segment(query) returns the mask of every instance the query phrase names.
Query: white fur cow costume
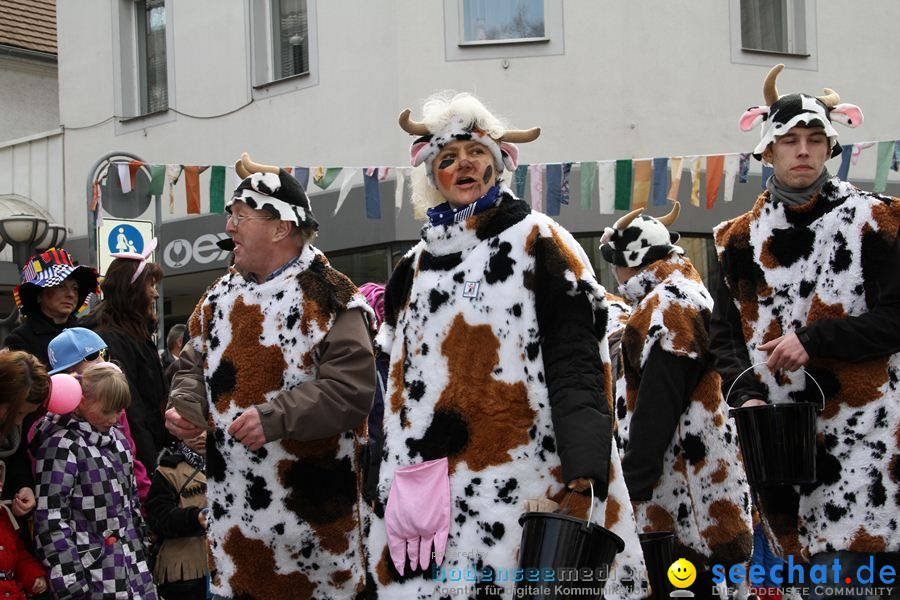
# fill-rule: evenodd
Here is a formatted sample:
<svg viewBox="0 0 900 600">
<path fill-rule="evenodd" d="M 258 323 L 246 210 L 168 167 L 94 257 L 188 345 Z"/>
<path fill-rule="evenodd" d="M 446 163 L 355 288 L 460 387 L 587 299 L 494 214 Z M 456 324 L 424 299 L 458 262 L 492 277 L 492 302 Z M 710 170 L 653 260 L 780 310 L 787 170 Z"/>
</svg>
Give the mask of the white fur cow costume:
<svg viewBox="0 0 900 600">
<path fill-rule="evenodd" d="M 675 556 L 689 559 L 700 572 L 709 571 L 713 564 L 734 564 L 748 562 L 751 551 L 750 495 L 732 423 L 728 421 L 720 390 L 721 382 L 710 359 L 707 329 L 713 302 L 697 271 L 676 244 L 679 234 L 666 230 L 679 214 L 678 202 L 667 216 L 658 219 L 641 214 L 642 207 L 619 219 L 601 238 L 601 255 L 613 265 L 634 269 L 618 290 L 633 305 L 622 338 L 616 386 L 616 407 L 626 480 L 637 509 L 638 527 L 645 532 L 672 531 L 676 537 Z"/>
<path fill-rule="evenodd" d="M 779 499 L 766 494 L 761 506 L 783 552 L 808 559 L 822 552 L 848 551 L 867 554 L 900 551 L 900 353 L 900 297 L 899 200 L 861 190 L 832 177 L 796 205 L 774 198 L 771 189 L 761 194 L 751 211 L 716 226 L 715 237 L 722 275 L 713 322 L 713 337 L 726 385 L 741 371 L 769 358 L 760 345 L 794 332 L 810 358 L 805 368 L 825 393 L 824 410 L 817 419 L 816 483 L 778 491 Z M 763 364 L 736 382 L 731 404 L 738 405 L 757 397 L 773 403 L 805 401 L 821 403 L 821 392 L 801 371 L 773 373 Z M 829 96 L 815 101 L 816 111 L 803 117 L 803 124 L 825 127 L 836 155 L 839 146 L 828 119 L 861 123 L 863 113 L 854 105 L 838 104 L 837 94 L 828 89 Z M 803 95 L 778 96 L 774 83 L 777 67 L 770 72 L 764 90 L 774 118 L 780 105 Z M 787 132 L 797 116 L 763 138 L 768 144 Z"/>
<path fill-rule="evenodd" d="M 372 311 L 349 279 L 329 266 L 323 254 L 306 242 L 295 257 L 261 281 L 234 268 L 210 286 L 189 320 L 190 341 L 183 351 L 169 404 L 195 424 L 208 422 L 207 455 L 208 499 L 211 511 L 208 531 L 213 593 L 227 597 L 275 600 L 282 598 L 317 600 L 365 597 L 365 561 L 362 537 L 366 521 L 359 476 L 361 443 L 374 386 L 374 366 L 365 315 Z M 229 212 L 236 201 L 271 213 L 274 218 L 311 228 L 316 225 L 303 188 L 283 170 L 250 163 L 246 155 L 237 172 L 244 177 L 228 205 Z M 258 412 L 267 443 L 254 452 L 227 431 L 237 418 L 253 408 Z"/>
<path fill-rule="evenodd" d="M 466 588 L 464 596 L 510 598 L 522 529 L 518 522 L 527 499 L 563 499 L 566 483 L 582 476 L 596 479 L 595 519 L 627 542 L 618 565 L 644 573 L 633 515 L 612 438 L 610 370 L 604 334 L 606 323 L 605 292 L 581 258 L 575 239 L 551 219 L 534 211 L 497 181 L 494 202 L 485 209 L 446 224 L 425 224 L 420 242 L 396 265 L 385 294 L 385 320 L 376 342 L 392 357 L 384 415 L 384 444 L 378 493 L 368 545 L 370 572 L 379 600 L 430 600 L 442 597 L 440 588 Z M 391 494 L 403 467 L 446 458 L 449 478 L 449 533 L 438 576 L 432 556 L 425 557 L 426 568 L 413 567 L 389 548 Z M 465 95 L 464 109 L 450 101 L 445 106 L 447 129 L 435 129 L 435 137 L 469 139 L 470 130 L 493 131 L 486 140 L 510 157 L 507 140 L 530 141 L 525 134 L 490 127 L 494 117 L 475 99 Z M 413 145 L 414 161 L 425 162 L 420 153 L 433 139 L 429 130 L 402 113 L 404 129 L 421 137 Z M 574 493 L 573 512 L 586 518 L 590 497 Z M 421 494 L 426 505 L 438 489 Z M 464 575 L 461 581 L 450 578 L 453 570 Z M 416 509 L 404 516 L 415 522 Z M 493 154 L 496 171 L 504 169 Z"/>
</svg>

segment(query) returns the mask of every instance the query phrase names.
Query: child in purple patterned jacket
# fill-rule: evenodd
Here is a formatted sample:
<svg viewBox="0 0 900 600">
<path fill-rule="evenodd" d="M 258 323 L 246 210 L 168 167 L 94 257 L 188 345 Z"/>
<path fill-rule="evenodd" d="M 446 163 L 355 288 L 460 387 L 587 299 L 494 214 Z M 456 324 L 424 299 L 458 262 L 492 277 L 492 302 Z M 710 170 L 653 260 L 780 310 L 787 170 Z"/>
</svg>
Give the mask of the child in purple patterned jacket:
<svg viewBox="0 0 900 600">
<path fill-rule="evenodd" d="M 134 475 L 133 461 L 128 443 L 116 424 L 121 413 L 130 402 L 129 384 L 115 365 L 100 363 L 85 370 L 81 377 L 83 398 L 73 413 L 64 415 L 48 413 L 38 426 L 35 438 L 37 443 L 35 536 L 38 552 L 50 570 L 50 587 L 56 598 L 138 598 L 156 600 L 157 595 L 146 560 L 146 526 L 141 516 Z"/>
</svg>

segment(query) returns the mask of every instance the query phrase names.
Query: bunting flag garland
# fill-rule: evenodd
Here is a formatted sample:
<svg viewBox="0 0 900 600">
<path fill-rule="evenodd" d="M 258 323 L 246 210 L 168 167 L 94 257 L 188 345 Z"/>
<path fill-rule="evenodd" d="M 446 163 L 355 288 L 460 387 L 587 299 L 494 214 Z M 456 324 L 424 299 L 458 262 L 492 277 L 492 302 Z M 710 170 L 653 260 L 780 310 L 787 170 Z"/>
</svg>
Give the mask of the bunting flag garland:
<svg viewBox="0 0 900 600">
<path fill-rule="evenodd" d="M 876 172 L 873 190 L 877 193 L 883 193 L 886 189 L 887 179 L 894 153 L 894 142 L 878 142 L 877 151 Z"/>
<path fill-rule="evenodd" d="M 209 213 L 224 214 L 225 174 L 225 166 L 212 166 L 211 171 L 209 189 Z"/>
<path fill-rule="evenodd" d="M 128 162 L 129 172 L 129 179 L 132 190 L 135 186 L 136 176 L 138 171 L 144 164 L 142 161 L 135 160 Z"/>
<path fill-rule="evenodd" d="M 198 166 L 184 165 L 183 168 L 185 176 L 186 195 L 187 205 L 187 214 L 200 214 L 200 188 L 199 175 L 209 167 L 205 166 Z"/>
<path fill-rule="evenodd" d="M 763 164 L 762 168 L 761 187 L 762 190 L 766 190 L 766 186 L 768 179 L 774 174 L 774 170 L 770 165 Z"/>
<path fill-rule="evenodd" d="M 616 160 L 615 185 L 615 195 L 614 210 L 628 211 L 631 206 L 632 178 L 632 160 Z"/>
<path fill-rule="evenodd" d="M 850 167 L 853 149 L 852 148 L 852 143 L 847 145 L 842 145 L 841 162 L 837 175 L 838 178 L 843 181 L 847 181 Z"/>
<path fill-rule="evenodd" d="M 581 208 L 587 210 L 591 208 L 593 192 L 598 172 L 598 166 L 597 162 L 582 162 L 579 166 L 580 190 Z"/>
<path fill-rule="evenodd" d="M 652 169 L 652 161 L 648 160 L 633 160 L 633 193 L 631 203 L 632 209 L 647 206 L 649 198 Z"/>
<path fill-rule="evenodd" d="M 604 161 L 597 163 L 598 175 L 597 174 L 598 202 L 598 206 L 600 214 L 613 214 L 615 206 L 616 194 L 616 185 L 617 161 Z"/>
<path fill-rule="evenodd" d="M 407 168 L 401 167 L 395 169 L 395 176 L 396 180 L 395 187 L 395 209 L 400 210 L 402 207 Z"/>
<path fill-rule="evenodd" d="M 348 168 L 343 168 L 344 174 L 344 178 L 340 188 L 338 199 L 333 214 L 336 215 L 342 206 L 348 195 L 352 187 L 352 180 L 360 169 L 356 168 Z M 318 167 L 315 169 L 324 169 L 324 167 Z M 338 168 L 338 172 L 342 171 Z M 315 174 L 314 176 L 314 183 L 315 181 Z"/>
<path fill-rule="evenodd" d="M 653 159 L 652 164 L 651 199 L 652 206 L 662 206 L 666 204 L 669 185 L 669 179 L 668 158 L 663 157 Z"/>
<path fill-rule="evenodd" d="M 162 195 L 165 182 L 166 165 L 151 165 L 150 167 L 151 179 L 148 192 L 152 196 L 160 197 Z"/>
<path fill-rule="evenodd" d="M 543 189 L 543 185 L 544 165 L 538 164 L 529 165 L 529 172 L 531 192 L 531 205 L 533 210 L 542 211 Z"/>
<path fill-rule="evenodd" d="M 129 194 L 132 190 L 131 180 L 128 163 L 117 163 L 116 166 L 117 173 L 122 194 Z"/>
<path fill-rule="evenodd" d="M 523 164 L 519 164 L 516 169 L 514 178 L 515 180 L 515 196 L 520 199 L 524 198 L 526 190 L 526 179 L 529 165 Z"/>
<path fill-rule="evenodd" d="M 558 163 L 546 165 L 546 214 L 550 216 L 558 216 L 560 213 L 560 201 L 562 181 L 562 165 Z"/>
<path fill-rule="evenodd" d="M 570 196 L 570 178 L 573 163 L 562 163 L 562 181 L 560 191 L 560 202 L 567 205 L 569 204 Z"/>
<path fill-rule="evenodd" d="M 750 160 L 750 153 L 741 153 L 739 160 L 739 183 L 747 183 L 748 181 Z"/>
<path fill-rule="evenodd" d="M 341 167 L 326 167 L 320 166 L 313 169 L 313 181 L 320 189 L 325 190 L 331 185 L 340 173 L 342 169 Z M 358 170 L 359 169 L 354 169 L 354 175 Z"/>
<path fill-rule="evenodd" d="M 173 215 L 175 210 L 174 191 L 182 172 L 182 168 L 181 165 L 166 165 L 166 178 L 169 183 L 169 213 Z"/>
<path fill-rule="evenodd" d="M 103 221 L 102 198 L 102 193 L 100 179 L 98 178 L 93 182 L 92 189 L 92 196 L 90 208 L 95 217 L 96 224 L 98 227 L 102 225 Z"/>
<path fill-rule="evenodd" d="M 670 184 L 666 199 L 673 202 L 677 200 L 682 176 L 684 159 L 680 156 L 670 158 Z"/>
<path fill-rule="evenodd" d="M 724 202 L 733 202 L 733 197 L 735 180 L 738 174 L 740 160 L 740 156 L 736 154 L 730 154 L 725 156 L 724 169 Z"/>
<path fill-rule="evenodd" d="M 380 174 L 381 169 L 371 167 L 364 170 L 364 194 L 366 214 L 367 218 L 372 219 L 381 219 L 380 200 L 380 192 L 379 188 Z"/>
<path fill-rule="evenodd" d="M 305 190 L 307 189 L 309 181 L 309 177 L 310 171 L 308 167 L 295 166 L 293 171 L 293 175 L 303 188 Z"/>
<path fill-rule="evenodd" d="M 724 155 L 711 155 L 706 157 L 706 208 L 711 209 L 714 207 L 721 185 L 724 169 Z"/>
<path fill-rule="evenodd" d="M 696 207 L 700 207 L 700 182 L 701 160 L 701 156 L 696 156 L 689 159 L 691 178 L 691 185 L 690 204 Z"/>
</svg>

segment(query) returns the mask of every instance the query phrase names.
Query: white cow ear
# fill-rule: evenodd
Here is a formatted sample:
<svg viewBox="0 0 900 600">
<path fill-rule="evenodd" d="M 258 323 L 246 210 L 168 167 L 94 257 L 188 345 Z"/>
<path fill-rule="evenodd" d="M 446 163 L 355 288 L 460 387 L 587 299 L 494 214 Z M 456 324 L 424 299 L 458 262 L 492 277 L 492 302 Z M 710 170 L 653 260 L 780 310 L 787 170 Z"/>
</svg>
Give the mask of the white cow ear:
<svg viewBox="0 0 900 600">
<path fill-rule="evenodd" d="M 832 108 L 830 112 L 831 121 L 835 121 L 852 128 L 856 128 L 863 123 L 864 117 L 860 108 L 856 105 L 845 103 L 841 103 Z"/>
<path fill-rule="evenodd" d="M 756 106 L 748 109 L 744 112 L 739 121 L 739 126 L 741 130 L 746 132 L 751 130 L 758 125 L 761 120 L 769 113 L 769 106 Z"/>
</svg>

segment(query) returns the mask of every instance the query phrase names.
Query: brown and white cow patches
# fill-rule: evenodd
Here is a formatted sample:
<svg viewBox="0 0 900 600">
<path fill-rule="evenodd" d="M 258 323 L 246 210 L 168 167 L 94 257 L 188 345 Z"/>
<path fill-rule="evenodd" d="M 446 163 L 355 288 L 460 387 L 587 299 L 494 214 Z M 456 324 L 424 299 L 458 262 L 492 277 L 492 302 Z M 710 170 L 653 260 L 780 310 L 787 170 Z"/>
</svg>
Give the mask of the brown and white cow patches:
<svg viewBox="0 0 900 600">
<path fill-rule="evenodd" d="M 230 424 L 248 407 L 270 401 L 276 394 L 316 378 L 316 350 L 340 311 L 359 308 L 369 312 L 366 302 L 347 279 L 329 267 L 319 251 L 307 246 L 297 262 L 271 280 L 256 285 L 232 270 L 212 286 L 191 317 L 194 346 L 205 353 L 204 375 L 211 403 L 210 420 L 215 430 L 208 442 L 208 497 L 212 513 L 208 533 L 212 559 L 217 573 L 212 592 L 228 597 L 328 599 L 352 597 L 364 587 L 365 562 L 361 543 L 362 531 L 369 514 L 361 507 L 358 444 L 364 429 L 313 442 L 277 441 L 253 453 L 225 432 Z"/>
<path fill-rule="evenodd" d="M 729 564 L 749 561 L 752 544 L 749 491 L 732 423 L 725 418 L 725 405 L 721 393 L 721 380 L 709 361 L 708 323 L 713 301 L 689 259 L 673 254 L 648 266 L 622 285 L 623 295 L 633 303 L 633 310 L 626 324 L 622 345 L 624 367 L 617 383 L 617 414 L 623 455 L 629 444 L 642 441 L 629 439 L 629 428 L 643 378 L 653 376 L 643 372 L 651 350 L 655 345 L 669 353 L 702 361 L 708 366 L 691 394 L 663 460 L 662 473 L 649 501 L 640 503 L 637 511 L 638 525 L 644 531 L 674 531 L 676 539 L 676 555 L 687 558 L 701 571 L 716 563 Z"/>
<path fill-rule="evenodd" d="M 405 256 L 386 291 L 386 320 L 375 342 L 392 357 L 384 422 L 385 439 L 375 513 L 368 540 L 371 574 L 379 600 L 429 600 L 440 597 L 439 587 L 468 585 L 474 596 L 476 582 L 433 581 L 433 571 L 398 574 L 387 551 L 385 527 L 378 510 L 385 504 L 396 469 L 440 457 L 449 457 L 451 509 L 451 526 L 442 568 L 474 572 L 484 567 L 511 575 L 517 566 L 515 551 L 522 537 L 519 522 L 525 500 L 559 496 L 564 490 L 545 377 L 534 290 L 539 270 L 571 294 L 584 294 L 604 320 L 598 330 L 606 329 L 605 293 L 579 256 L 577 242 L 548 218 L 532 211 L 523 203 L 508 196 L 500 207 L 461 223 L 424 229 L 423 240 Z M 619 555 L 619 573 L 645 572 L 632 511 L 617 452 L 613 452 L 608 497 L 594 503 L 594 520 L 605 524 L 625 540 L 630 553 Z M 499 598 L 510 598 L 510 584 L 491 590 Z M 606 374 L 610 373 L 605 342 L 601 351 Z M 582 497 L 580 511 L 586 515 L 589 501 Z"/>
<path fill-rule="evenodd" d="M 762 193 L 751 212 L 716 227 L 716 244 L 726 283 L 740 312 L 750 363 L 766 362 L 767 354 L 756 349 L 769 338 L 826 319 L 851 319 L 867 313 L 878 300 L 878 283 L 900 224 L 900 200 L 861 191 L 852 185 L 833 178 L 825 183 L 819 193 L 803 206 L 790 208 Z M 891 468 L 900 447 L 894 429 L 900 417 L 900 353 L 872 360 L 852 362 L 813 358 L 805 368 L 820 385 L 822 392 L 801 372 L 773 374 L 763 367 L 755 367 L 755 376 L 764 386 L 771 402 L 806 401 L 820 403 L 824 392 L 826 405 L 818 420 L 817 484 L 800 487 L 795 518 L 779 510 L 769 517 L 779 541 L 807 554 L 854 549 L 861 551 L 900 551 L 899 518 L 900 488 Z M 790 538 L 791 527 L 800 532 L 797 540 Z"/>
</svg>

